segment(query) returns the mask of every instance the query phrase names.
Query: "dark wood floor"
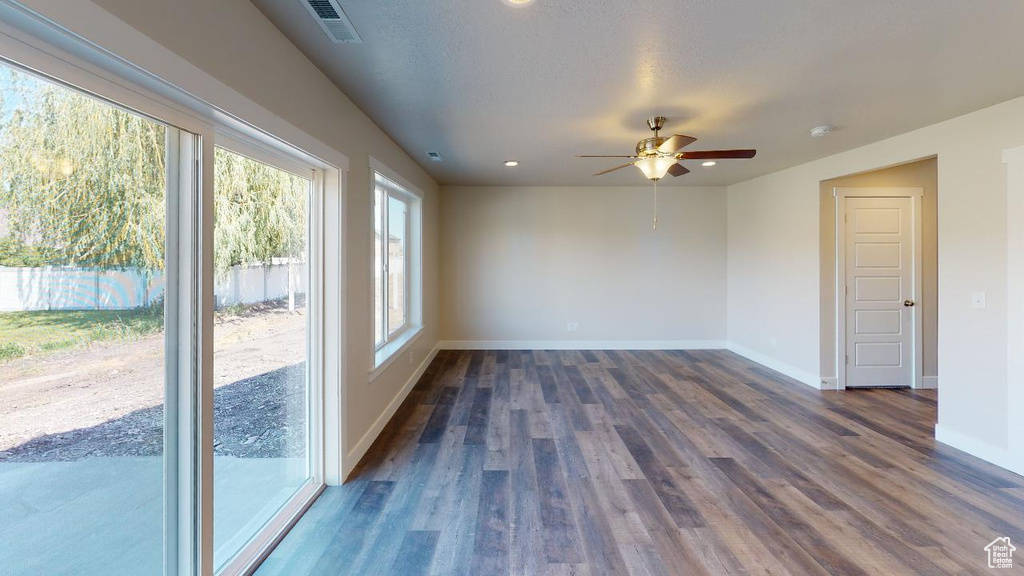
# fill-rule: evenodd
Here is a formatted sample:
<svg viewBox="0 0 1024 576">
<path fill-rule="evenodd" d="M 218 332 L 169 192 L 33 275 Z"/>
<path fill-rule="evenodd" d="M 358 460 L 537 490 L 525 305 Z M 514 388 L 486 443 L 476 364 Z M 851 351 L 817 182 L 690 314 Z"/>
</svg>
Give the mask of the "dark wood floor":
<svg viewBox="0 0 1024 576">
<path fill-rule="evenodd" d="M 726 351 L 656 352 L 488 352 L 441 352 L 346 486 L 328 488 L 262 567 L 259 574 L 472 574 L 624 575 L 629 574 L 986 574 L 985 545 L 1001 535 L 1024 544 L 1024 479 L 934 442 L 936 393 L 887 390 L 818 392 Z"/>
</svg>

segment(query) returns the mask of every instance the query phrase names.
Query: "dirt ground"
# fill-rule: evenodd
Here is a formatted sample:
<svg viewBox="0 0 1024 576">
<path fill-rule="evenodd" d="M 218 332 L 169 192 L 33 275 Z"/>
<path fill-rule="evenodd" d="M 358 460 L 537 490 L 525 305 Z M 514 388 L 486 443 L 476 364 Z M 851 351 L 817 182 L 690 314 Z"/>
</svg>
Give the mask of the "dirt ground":
<svg viewBox="0 0 1024 576">
<path fill-rule="evenodd" d="M 145 455 L 161 453 L 164 384 L 163 333 L 136 341 L 104 344 L 41 358 L 27 358 L 0 365 L 0 461 L 66 460 L 92 456 Z M 293 313 L 278 307 L 249 310 L 241 315 L 218 318 L 214 328 L 215 444 L 218 452 L 242 456 L 280 456 L 302 450 L 304 442 L 304 370 L 306 317 L 303 310 Z M 293 426 L 281 426 L 286 419 Z"/>
</svg>

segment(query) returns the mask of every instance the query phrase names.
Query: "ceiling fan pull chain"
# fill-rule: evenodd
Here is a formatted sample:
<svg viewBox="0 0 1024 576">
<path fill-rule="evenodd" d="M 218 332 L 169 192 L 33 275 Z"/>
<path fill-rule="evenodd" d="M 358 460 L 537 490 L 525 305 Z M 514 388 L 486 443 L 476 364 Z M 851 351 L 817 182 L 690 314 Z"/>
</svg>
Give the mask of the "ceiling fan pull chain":
<svg viewBox="0 0 1024 576">
<path fill-rule="evenodd" d="M 654 180 L 654 211 L 653 226 L 653 230 L 657 230 L 658 218 L 658 195 L 657 180 Z"/>
</svg>

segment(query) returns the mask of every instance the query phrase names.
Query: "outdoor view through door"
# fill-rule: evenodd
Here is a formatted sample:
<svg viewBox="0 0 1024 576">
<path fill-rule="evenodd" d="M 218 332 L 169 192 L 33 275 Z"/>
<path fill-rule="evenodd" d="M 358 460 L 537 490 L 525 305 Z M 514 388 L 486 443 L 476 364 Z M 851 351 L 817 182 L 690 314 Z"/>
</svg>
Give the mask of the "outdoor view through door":
<svg viewBox="0 0 1024 576">
<path fill-rule="evenodd" d="M 217 308 L 214 330 L 214 564 L 219 569 L 243 549 L 312 477 L 310 458 L 310 380 L 307 360 L 309 345 L 309 319 L 307 312 L 310 180 L 218 147 L 215 160 L 215 296 Z"/>
<path fill-rule="evenodd" d="M 166 138 L 173 129 L 0 63 L 0 574 L 160 574 L 163 560 L 163 477 L 165 386 L 164 306 L 167 197 L 165 169 Z"/>
<path fill-rule="evenodd" d="M 310 266 L 319 250 L 311 218 L 319 172 L 217 136 L 226 148 L 202 148 L 196 136 L 0 62 L 0 575 L 72 574 L 135 575 L 177 571 L 180 550 L 198 550 L 227 574 L 243 573 L 284 524 L 318 490 L 322 478 L 314 428 L 319 425 L 317 356 L 310 344 L 321 330 Z M 179 231 L 196 223 L 196 198 L 212 198 L 215 213 L 212 243 Z M 186 263 L 213 254 L 213 293 L 203 292 Z M 183 175 L 203 157 L 214 162 L 214 191 Z M 203 484 L 212 474 L 213 500 L 205 499 L 177 487 Z M 181 335 L 211 325 L 214 343 L 199 343 Z M 207 525 L 212 508 L 213 554 L 192 526 Z M 213 453 L 213 472 L 193 458 L 193 453 Z M 207 364 L 212 350 L 213 382 L 190 362 Z M 210 398 L 192 386 L 213 394 L 213 413 L 198 407 Z M 197 520 L 175 524 L 183 512 L 195 510 Z M 212 419 L 213 438 L 199 432 Z"/>
</svg>

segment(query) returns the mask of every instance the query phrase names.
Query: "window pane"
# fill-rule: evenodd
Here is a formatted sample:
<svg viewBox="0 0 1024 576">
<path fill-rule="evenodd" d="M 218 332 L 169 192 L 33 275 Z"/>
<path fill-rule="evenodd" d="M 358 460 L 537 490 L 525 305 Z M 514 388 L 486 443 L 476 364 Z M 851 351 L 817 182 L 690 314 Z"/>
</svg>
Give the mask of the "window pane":
<svg viewBox="0 0 1024 576">
<path fill-rule="evenodd" d="M 402 200 L 389 196 L 388 203 L 388 328 L 389 334 L 402 327 L 406 322 L 406 234 L 408 215 L 408 204 Z"/>
<path fill-rule="evenodd" d="M 379 346 L 384 340 L 384 271 L 382 251 L 383 219 L 383 201 L 384 193 L 380 188 L 376 188 L 374 194 L 374 320 L 375 344 Z"/>
<path fill-rule="evenodd" d="M 219 148 L 215 160 L 215 268 L 214 381 L 214 524 L 215 564 L 218 568 L 235 556 L 311 477 L 308 450 L 310 398 L 307 371 L 308 204 L 311 181 Z"/>
<path fill-rule="evenodd" d="M 164 311 L 165 127 L 0 64 L 0 571 L 4 574 L 161 574 L 163 553 Z"/>
</svg>

